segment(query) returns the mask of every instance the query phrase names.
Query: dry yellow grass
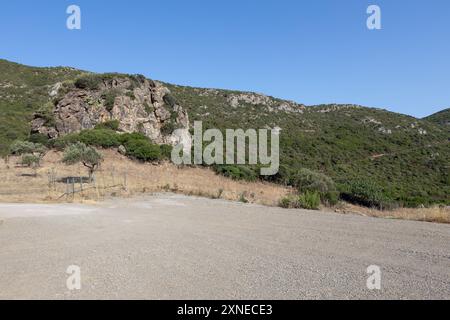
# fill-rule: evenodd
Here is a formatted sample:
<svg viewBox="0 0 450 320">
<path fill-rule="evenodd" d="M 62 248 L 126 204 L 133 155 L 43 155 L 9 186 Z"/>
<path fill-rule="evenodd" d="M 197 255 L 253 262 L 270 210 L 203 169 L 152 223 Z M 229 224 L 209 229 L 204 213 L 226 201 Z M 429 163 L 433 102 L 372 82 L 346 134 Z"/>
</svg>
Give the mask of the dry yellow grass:
<svg viewBox="0 0 450 320">
<path fill-rule="evenodd" d="M 133 161 L 111 150 L 102 150 L 105 160 L 100 169 L 96 174 L 96 183 L 99 188 L 95 189 L 92 184 L 84 184 L 83 188 L 88 190 L 75 195 L 71 201 L 99 200 L 106 196 L 130 196 L 141 193 L 148 193 L 165 191 L 231 200 L 238 200 L 244 198 L 251 203 L 255 203 L 272 206 L 278 204 L 279 200 L 292 190 L 274 184 L 255 182 L 236 181 L 217 175 L 211 170 L 203 168 L 185 167 L 178 167 L 170 163 L 166 163 L 158 165 Z M 49 173 L 54 170 L 58 178 L 87 176 L 87 171 L 82 165 L 68 166 L 61 163 L 62 153 L 51 151 L 45 157 L 42 163 L 42 167 L 37 170 L 37 177 L 27 176 L 34 173 L 32 169 L 15 166 L 16 158 L 9 158 L 9 164 L 2 162 L 0 166 L 0 202 L 53 202 L 66 192 L 67 185 L 63 183 L 56 183 L 54 188 L 49 185 Z M 75 188 L 80 189 L 80 184 L 76 183 Z M 65 196 L 59 201 L 68 201 Z M 107 189 L 103 187 L 117 186 Z"/>
<path fill-rule="evenodd" d="M 411 208 L 401 208 L 389 211 L 381 211 L 379 210 L 361 207 L 346 203 L 344 203 L 339 206 L 340 207 L 335 209 L 335 212 L 347 214 L 355 214 L 373 217 L 392 219 L 396 219 L 420 221 L 442 223 L 450 224 L 450 208 L 446 207 L 441 207 L 437 206 L 429 208 L 419 208 L 415 209 Z"/>
<path fill-rule="evenodd" d="M 127 197 L 139 194 L 169 191 L 182 194 L 238 201 L 245 198 L 248 202 L 271 206 L 276 206 L 283 197 L 293 193 L 292 189 L 269 183 L 235 181 L 216 174 L 211 170 L 203 168 L 187 167 L 178 167 L 168 163 L 157 165 L 133 161 L 112 150 L 102 150 L 105 160 L 96 176 L 96 189 L 93 184 L 83 184 L 84 192 L 78 193 L 73 197 L 60 197 L 67 191 L 67 184 L 60 182 L 53 185 L 49 184 L 49 173 L 53 170 L 58 178 L 69 177 L 86 177 L 87 171 L 82 165 L 68 166 L 61 163 L 62 154 L 54 151 L 49 152 L 45 157 L 42 163 L 42 167 L 38 169 L 36 177 L 29 177 L 34 173 L 33 169 L 20 167 L 15 165 L 17 158 L 10 158 L 8 164 L 0 160 L 0 202 L 6 202 L 13 203 L 18 202 L 33 203 L 64 202 L 68 201 L 83 202 L 98 201 L 110 196 Z M 443 223 L 450 223 L 450 208 L 431 208 L 411 209 L 403 208 L 391 211 L 381 211 L 343 203 L 333 210 L 338 213 L 353 214 L 375 217 L 423 221 Z M 80 184 L 76 183 L 75 188 L 80 190 Z M 331 209 L 323 207 L 325 211 Z"/>
</svg>

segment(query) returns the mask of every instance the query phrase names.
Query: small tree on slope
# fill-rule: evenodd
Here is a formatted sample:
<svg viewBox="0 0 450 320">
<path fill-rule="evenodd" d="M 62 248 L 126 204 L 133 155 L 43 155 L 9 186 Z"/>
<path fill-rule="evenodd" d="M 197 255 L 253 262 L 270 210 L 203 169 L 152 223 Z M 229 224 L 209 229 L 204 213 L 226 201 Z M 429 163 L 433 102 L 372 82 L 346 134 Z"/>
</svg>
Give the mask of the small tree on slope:
<svg viewBox="0 0 450 320">
<path fill-rule="evenodd" d="M 98 168 L 103 159 L 102 155 L 95 149 L 93 147 L 87 146 L 84 143 L 78 142 L 67 147 L 64 151 L 63 162 L 67 165 L 72 165 L 77 163 L 81 163 L 88 168 L 90 182 L 92 182 L 94 173 Z"/>
</svg>

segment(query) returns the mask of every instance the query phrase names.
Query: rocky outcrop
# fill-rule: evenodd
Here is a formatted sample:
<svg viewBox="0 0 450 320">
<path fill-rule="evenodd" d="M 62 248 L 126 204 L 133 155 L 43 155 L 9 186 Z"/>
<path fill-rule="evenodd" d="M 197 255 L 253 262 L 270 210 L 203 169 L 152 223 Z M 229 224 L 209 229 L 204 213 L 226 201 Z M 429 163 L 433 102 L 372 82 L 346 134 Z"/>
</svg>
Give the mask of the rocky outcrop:
<svg viewBox="0 0 450 320">
<path fill-rule="evenodd" d="M 154 143 L 163 144 L 176 144 L 189 130 L 189 120 L 186 111 L 173 99 L 168 88 L 160 83 L 146 79 L 141 76 L 123 76 L 87 75 L 84 80 L 78 80 L 73 83 L 56 84 L 51 91 L 51 96 L 56 96 L 53 110 L 48 110 L 45 117 L 42 112 L 35 114 L 32 124 L 32 133 L 44 134 L 53 139 L 68 134 L 94 128 L 98 124 L 116 120 L 119 124 L 119 130 L 123 132 L 140 132 L 149 137 Z"/>
<path fill-rule="evenodd" d="M 242 93 L 229 95 L 227 98 L 228 103 L 234 108 L 238 108 L 242 105 L 261 105 L 267 107 L 269 112 L 275 112 L 282 111 L 290 113 L 303 113 L 305 109 L 305 106 L 292 101 L 283 101 L 264 95 L 255 93 L 243 92 Z"/>
</svg>

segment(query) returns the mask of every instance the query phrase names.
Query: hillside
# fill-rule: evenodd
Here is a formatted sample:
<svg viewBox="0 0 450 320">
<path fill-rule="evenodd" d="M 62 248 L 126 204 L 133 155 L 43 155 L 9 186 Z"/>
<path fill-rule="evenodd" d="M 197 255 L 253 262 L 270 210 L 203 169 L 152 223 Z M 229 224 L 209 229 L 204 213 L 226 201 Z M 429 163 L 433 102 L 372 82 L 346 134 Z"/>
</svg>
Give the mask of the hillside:
<svg viewBox="0 0 450 320">
<path fill-rule="evenodd" d="M 369 181 L 379 187 L 386 198 L 407 205 L 415 205 L 439 202 L 450 203 L 450 180 L 449 169 L 450 149 L 448 144 L 450 136 L 448 129 L 430 121 L 376 109 L 353 105 L 331 105 L 309 106 L 253 93 L 211 89 L 192 88 L 163 83 L 171 92 L 177 103 L 188 113 L 191 124 L 196 120 L 203 120 L 205 128 L 281 128 L 281 169 L 278 175 L 269 179 L 280 184 L 292 184 L 292 179 L 301 168 L 308 168 L 327 175 L 336 181 L 340 190 L 345 191 L 353 181 Z M 0 60 L 0 152 L 5 154 L 11 141 L 26 138 L 30 131 L 30 125 L 34 113 L 43 108 L 50 100 L 50 94 L 56 83 L 68 80 L 72 83 L 85 72 L 67 68 L 32 68 Z M 245 169 L 246 175 L 256 174 L 252 167 Z"/>
<path fill-rule="evenodd" d="M 436 113 L 425 118 L 423 119 L 432 122 L 436 124 L 447 126 L 450 126 L 450 108 L 449 108 L 447 109 L 446 109 Z"/>
<path fill-rule="evenodd" d="M 449 165 L 450 151 L 448 143 L 450 136 L 442 127 L 408 116 L 382 110 L 352 105 L 323 105 L 310 107 L 256 94 L 221 90 L 202 89 L 168 85 L 172 93 L 188 111 L 192 120 L 203 120 L 207 127 L 232 128 L 251 128 L 278 127 L 282 128 L 281 143 L 281 158 L 282 168 L 277 178 L 278 182 L 288 182 L 295 171 L 303 167 L 309 168 L 327 174 L 344 187 L 348 181 L 359 179 L 374 181 L 383 188 L 384 192 L 392 198 L 410 204 L 425 202 L 429 199 L 436 201 L 449 201 L 450 187 Z"/>
</svg>

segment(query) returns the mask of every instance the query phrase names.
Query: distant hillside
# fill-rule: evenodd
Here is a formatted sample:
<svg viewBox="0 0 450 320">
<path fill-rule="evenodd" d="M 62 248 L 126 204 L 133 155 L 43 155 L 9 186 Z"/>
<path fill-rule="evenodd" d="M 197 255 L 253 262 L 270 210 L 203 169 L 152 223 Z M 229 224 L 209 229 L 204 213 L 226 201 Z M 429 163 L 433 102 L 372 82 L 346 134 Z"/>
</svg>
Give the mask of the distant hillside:
<svg viewBox="0 0 450 320">
<path fill-rule="evenodd" d="M 405 204 L 412 205 L 429 201 L 450 201 L 450 172 L 448 158 L 450 160 L 449 133 L 440 126 L 416 118 L 387 111 L 353 105 L 334 105 L 306 106 L 257 94 L 223 90 L 194 88 L 172 85 L 168 85 L 173 95 L 189 113 L 191 121 L 202 120 L 205 127 L 230 128 L 281 128 L 281 159 L 282 167 L 279 175 L 275 179 L 281 183 L 289 183 L 289 179 L 301 168 L 309 168 L 323 173 L 331 177 L 344 188 L 349 181 L 360 180 L 370 180 L 382 187 L 386 195 Z"/>
<path fill-rule="evenodd" d="M 425 118 L 424 120 L 425 120 L 441 125 L 450 126 L 450 108 L 443 110 Z"/>
<path fill-rule="evenodd" d="M 283 184 L 292 184 L 292 179 L 301 168 L 307 168 L 327 175 L 336 181 L 342 191 L 353 181 L 371 181 L 382 189 L 383 194 L 390 199 L 408 205 L 414 205 L 438 202 L 450 203 L 449 145 L 450 133 L 445 127 L 427 119 L 422 120 L 388 111 L 353 105 L 331 105 L 309 106 L 249 92 L 194 88 L 167 84 L 163 84 L 169 88 L 177 103 L 188 112 L 191 123 L 196 120 L 203 120 L 205 128 L 281 128 L 281 172 L 270 180 Z M 32 115 L 50 101 L 50 93 L 55 90 L 54 84 L 68 80 L 71 84 L 85 72 L 68 68 L 34 68 L 0 60 L 0 153 L 6 154 L 10 142 L 28 137 Z M 243 171 L 246 175 L 257 174 L 255 168 L 248 167 Z"/>
<path fill-rule="evenodd" d="M 0 154 L 4 154 L 11 142 L 17 139 L 22 139 L 28 136 L 30 129 L 30 122 L 34 113 L 49 101 L 49 95 L 55 83 L 74 78 L 81 74 L 82 71 L 64 67 L 54 68 L 38 68 L 25 66 L 4 60 L 0 60 Z"/>
</svg>

